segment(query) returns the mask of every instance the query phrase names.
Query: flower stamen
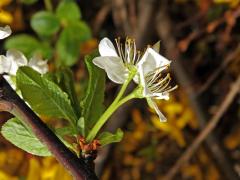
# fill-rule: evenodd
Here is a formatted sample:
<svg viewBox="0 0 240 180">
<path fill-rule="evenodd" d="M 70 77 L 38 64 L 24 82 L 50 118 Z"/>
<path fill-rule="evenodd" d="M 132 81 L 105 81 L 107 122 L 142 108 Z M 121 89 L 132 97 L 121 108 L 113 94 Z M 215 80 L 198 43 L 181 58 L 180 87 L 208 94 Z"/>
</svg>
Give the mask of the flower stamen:
<svg viewBox="0 0 240 180">
<path fill-rule="evenodd" d="M 171 77 L 169 72 L 164 78 L 163 75 L 162 71 L 166 69 L 168 69 L 169 65 L 163 65 L 165 66 L 161 66 L 150 72 L 146 75 L 145 76 L 147 87 L 150 92 L 148 93 L 152 94 L 153 97 L 159 98 L 159 96 L 163 96 L 172 91 L 176 89 L 179 86 L 175 86 L 173 87 L 169 85 L 171 81 Z"/>
<path fill-rule="evenodd" d="M 125 65 L 127 66 L 132 65 L 136 65 L 138 63 L 142 56 L 142 54 L 141 52 L 137 50 L 136 46 L 135 39 L 134 39 L 127 37 L 125 41 L 124 48 L 123 45 L 121 42 L 121 41 L 120 37 L 119 37 L 115 39 L 115 40 L 117 47 L 117 52 L 119 56 L 122 60 Z"/>
</svg>

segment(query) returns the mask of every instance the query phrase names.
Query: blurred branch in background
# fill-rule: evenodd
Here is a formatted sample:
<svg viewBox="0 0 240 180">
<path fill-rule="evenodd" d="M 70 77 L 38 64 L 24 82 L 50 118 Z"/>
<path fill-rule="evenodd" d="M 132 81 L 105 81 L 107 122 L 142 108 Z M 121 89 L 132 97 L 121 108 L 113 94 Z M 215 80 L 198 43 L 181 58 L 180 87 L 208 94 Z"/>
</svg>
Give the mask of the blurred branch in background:
<svg viewBox="0 0 240 180">
<path fill-rule="evenodd" d="M 219 106 L 218 110 L 214 116 L 210 119 L 206 125 L 202 130 L 200 134 L 196 137 L 194 141 L 181 156 L 163 179 L 165 180 L 169 180 L 173 179 L 176 174 L 179 170 L 193 155 L 199 147 L 201 144 L 209 135 L 214 129 L 218 123 L 221 119 L 224 114 L 228 109 L 234 99 L 239 92 L 240 88 L 240 76 L 239 76 L 236 81 L 232 84 L 228 93 L 223 101 Z M 233 178 L 238 179 L 237 176 L 235 178 L 232 173 L 231 178 L 232 180 Z M 221 162 L 224 163 L 226 162 Z"/>
<path fill-rule="evenodd" d="M 203 85 L 197 90 L 196 95 L 197 96 L 199 96 L 207 90 L 214 82 L 217 78 L 218 77 L 219 77 L 221 72 L 223 72 L 226 67 L 235 59 L 240 56 L 240 45 L 238 45 L 238 47 L 231 52 L 230 51 L 226 58 L 224 58 L 223 62 L 221 64 L 211 75 Z"/>
<path fill-rule="evenodd" d="M 205 126 L 207 121 L 205 113 L 198 101 L 196 92 L 195 91 L 192 86 L 192 81 L 190 78 L 186 73 L 183 67 L 180 59 L 180 55 L 178 50 L 176 41 L 172 35 L 172 32 L 173 26 L 166 11 L 168 9 L 167 8 L 163 6 L 158 16 L 157 20 L 158 24 L 157 29 L 158 29 L 158 33 L 161 38 L 165 43 L 167 57 L 168 57 L 175 60 L 173 64 L 173 70 L 180 85 L 186 92 L 188 96 L 191 105 L 193 109 L 196 114 L 201 127 L 202 128 L 206 127 Z M 218 143 L 218 138 L 214 135 L 213 131 L 212 134 L 208 136 L 206 142 L 211 152 L 211 154 L 214 158 L 223 172 L 227 179 L 238 179 L 238 176 L 234 170 L 233 167 L 229 161 L 229 160 L 221 148 L 221 147 Z"/>
</svg>

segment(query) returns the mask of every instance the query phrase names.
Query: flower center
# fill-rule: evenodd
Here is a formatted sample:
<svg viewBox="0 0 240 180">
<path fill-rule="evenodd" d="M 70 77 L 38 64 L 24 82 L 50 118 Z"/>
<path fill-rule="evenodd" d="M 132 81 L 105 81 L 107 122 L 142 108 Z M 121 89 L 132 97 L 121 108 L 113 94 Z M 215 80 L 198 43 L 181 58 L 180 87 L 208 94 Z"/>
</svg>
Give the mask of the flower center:
<svg viewBox="0 0 240 180">
<path fill-rule="evenodd" d="M 164 65 L 166 66 L 162 66 L 150 72 L 145 76 L 146 82 L 148 89 L 151 93 L 161 93 L 163 95 L 172 91 L 176 89 L 179 86 L 175 85 L 173 88 L 170 84 L 169 86 L 171 80 L 170 73 L 166 73 L 168 74 L 166 75 L 163 74 L 163 70 L 168 69 L 169 67 L 169 65 Z"/>
<path fill-rule="evenodd" d="M 117 38 L 115 39 L 117 47 L 119 57 L 120 57 L 125 65 L 129 68 L 134 65 L 136 65 L 141 58 L 142 54 L 141 52 L 136 49 L 136 44 L 134 39 L 127 37 L 124 45 L 121 43 L 121 39 L 119 38 Z"/>
</svg>

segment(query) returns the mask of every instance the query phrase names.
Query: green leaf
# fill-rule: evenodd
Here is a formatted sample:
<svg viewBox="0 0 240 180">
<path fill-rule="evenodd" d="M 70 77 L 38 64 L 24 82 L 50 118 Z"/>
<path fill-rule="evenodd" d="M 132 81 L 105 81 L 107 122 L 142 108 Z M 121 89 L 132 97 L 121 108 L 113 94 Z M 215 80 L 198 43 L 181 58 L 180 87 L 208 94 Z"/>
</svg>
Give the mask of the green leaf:
<svg viewBox="0 0 240 180">
<path fill-rule="evenodd" d="M 55 15 L 50 12 L 46 11 L 40 11 L 33 15 L 33 17 L 31 19 L 31 26 L 35 32 L 41 36 L 50 36 L 54 34 L 58 31 L 60 27 L 60 23 L 58 19 Z"/>
<path fill-rule="evenodd" d="M 83 21 L 79 21 L 73 24 L 72 25 L 73 30 L 77 33 L 78 39 L 79 37 L 80 42 L 83 42 L 88 40 L 91 39 L 92 35 L 91 36 L 91 31 L 88 25 Z"/>
<path fill-rule="evenodd" d="M 47 42 L 42 42 L 40 45 L 39 49 L 35 50 L 35 53 L 41 54 L 43 58 L 50 59 L 52 58 L 53 54 L 53 50 L 50 44 L 48 43 L 50 42 L 45 41 Z"/>
<path fill-rule="evenodd" d="M 72 22 L 77 21 L 81 18 L 81 14 L 80 10 L 78 6 L 74 1 L 69 0 L 65 0 L 61 2 L 58 6 L 56 10 L 56 15 L 59 19 L 65 23 L 66 22 Z"/>
<path fill-rule="evenodd" d="M 29 5 L 36 3 L 38 0 L 21 0 L 22 3 Z"/>
<path fill-rule="evenodd" d="M 70 25 L 65 28 L 64 29 L 61 33 L 58 41 L 57 42 L 57 50 L 58 56 L 60 60 L 60 65 L 65 65 L 70 66 L 74 65 L 77 61 L 79 57 L 80 49 L 80 43 L 87 40 L 91 38 L 91 34 L 89 29 L 87 25 L 85 23 L 81 22 L 77 22 L 75 23 Z"/>
<path fill-rule="evenodd" d="M 62 65 L 72 66 L 73 65 L 76 63 L 79 57 L 80 42 L 78 40 L 77 34 L 74 34 L 71 28 L 67 27 L 61 33 L 58 41 L 57 42 L 57 49 L 58 57 L 60 61 L 59 63 Z"/>
<path fill-rule="evenodd" d="M 5 44 L 5 49 L 15 49 L 19 50 L 27 56 L 31 56 L 35 50 L 39 48 L 40 44 L 37 39 L 29 35 L 23 34 L 19 35 L 13 36 L 9 38 L 8 38 Z"/>
<path fill-rule="evenodd" d="M 117 129 L 117 132 L 114 134 L 108 132 L 104 132 L 100 134 L 98 138 L 100 142 L 101 146 L 104 146 L 111 143 L 120 142 L 122 139 L 124 134 L 122 130 L 121 129 Z"/>
<path fill-rule="evenodd" d="M 81 102 L 82 112 L 82 117 L 84 118 L 85 132 L 89 132 L 87 131 L 92 128 L 101 115 L 104 109 L 104 105 L 103 104 L 104 100 L 105 80 L 105 72 L 101 69 L 94 65 L 92 61 L 94 57 L 98 56 L 98 53 L 94 53 L 85 57 L 85 61 L 89 74 L 88 86 L 87 89 L 84 100 Z"/>
<path fill-rule="evenodd" d="M 44 58 L 51 58 L 52 54 L 52 50 L 50 46 L 46 43 L 42 43 L 40 42 L 35 38 L 29 35 L 25 34 L 21 34 L 19 35 L 13 36 L 7 39 L 5 45 L 5 49 L 16 49 L 20 51 L 25 54 L 28 58 L 32 57 L 35 53 L 40 53 L 43 57 Z"/>
<path fill-rule="evenodd" d="M 74 129 L 70 126 L 68 126 L 66 127 L 58 128 L 54 130 L 57 135 L 62 137 L 66 135 L 70 135 L 71 136 L 76 134 Z"/>
<path fill-rule="evenodd" d="M 49 78 L 57 84 L 63 91 L 67 93 L 73 107 L 77 116 L 79 117 L 80 115 L 80 107 L 78 99 L 74 86 L 74 79 L 72 71 L 69 68 L 65 67 L 66 68 L 61 68 L 57 71 L 53 73 L 49 73 L 43 76 Z"/>
<path fill-rule="evenodd" d="M 51 154 L 48 150 L 46 146 L 41 143 L 38 139 L 32 132 L 32 131 L 23 124 L 19 119 L 15 118 L 8 120 L 2 127 L 1 132 L 4 137 L 13 144 L 18 147 L 29 153 L 40 156 L 51 156 Z"/>
<path fill-rule="evenodd" d="M 65 93 L 53 82 L 46 78 L 42 77 L 39 73 L 35 71 L 31 68 L 25 66 L 18 69 L 16 78 L 17 82 L 17 86 L 21 91 L 24 100 L 28 102 L 35 112 L 41 115 L 44 115 L 49 117 L 62 118 L 69 120 L 72 126 L 75 127 L 77 122 L 77 117 L 73 109 L 66 93 Z"/>
</svg>

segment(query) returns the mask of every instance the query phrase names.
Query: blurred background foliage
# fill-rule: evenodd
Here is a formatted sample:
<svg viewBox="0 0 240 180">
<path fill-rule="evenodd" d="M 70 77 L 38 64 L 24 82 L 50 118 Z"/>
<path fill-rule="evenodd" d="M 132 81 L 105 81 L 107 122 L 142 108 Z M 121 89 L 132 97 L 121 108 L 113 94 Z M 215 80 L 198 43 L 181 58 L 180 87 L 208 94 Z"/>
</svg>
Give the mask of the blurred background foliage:
<svg viewBox="0 0 240 180">
<path fill-rule="evenodd" d="M 109 146 L 100 151 L 96 164 L 96 171 L 103 180 L 116 179 L 133 180 L 162 179 L 176 161 L 195 139 L 212 116 L 216 114 L 219 106 L 228 92 L 231 85 L 239 75 L 240 63 L 239 35 L 240 21 L 240 0 L 170 0 L 166 1 L 150 0 L 87 0 L 78 1 L 56 0 L 0 0 L 0 21 L 2 25 L 9 24 L 15 33 L 0 46 L 2 54 L 7 48 L 15 48 L 22 51 L 28 57 L 36 53 L 49 60 L 50 71 L 62 66 L 69 66 L 73 70 L 79 97 L 85 86 L 86 72 L 83 61 L 83 57 L 97 48 L 98 40 L 105 36 L 110 38 L 131 36 L 136 38 L 138 48 L 144 48 L 146 44 L 152 44 L 161 39 L 161 53 L 172 60 L 174 78 L 180 86 L 178 90 L 172 93 L 169 101 L 159 101 L 158 105 L 168 119 L 168 123 L 160 123 L 153 111 L 147 107 L 143 101 L 131 102 L 115 113 L 105 128 L 114 132 L 119 126 L 126 130 L 123 141 L 113 146 Z M 187 164 L 182 165 L 175 179 L 218 180 L 233 179 L 239 179 L 240 173 L 240 100 L 238 95 L 231 104 L 215 129 L 202 145 L 198 149 Z M 31 180 L 40 180 L 71 179 L 67 172 L 52 158 L 41 158 L 30 155 L 18 149 L 1 137 L 0 142 L 0 180 L 22 179 Z M 108 81 L 106 87 L 106 106 L 111 102 L 118 89 L 116 85 Z M 10 116 L 5 113 L 0 113 L 1 125 Z M 42 117 L 46 122 L 51 121 Z"/>
</svg>

